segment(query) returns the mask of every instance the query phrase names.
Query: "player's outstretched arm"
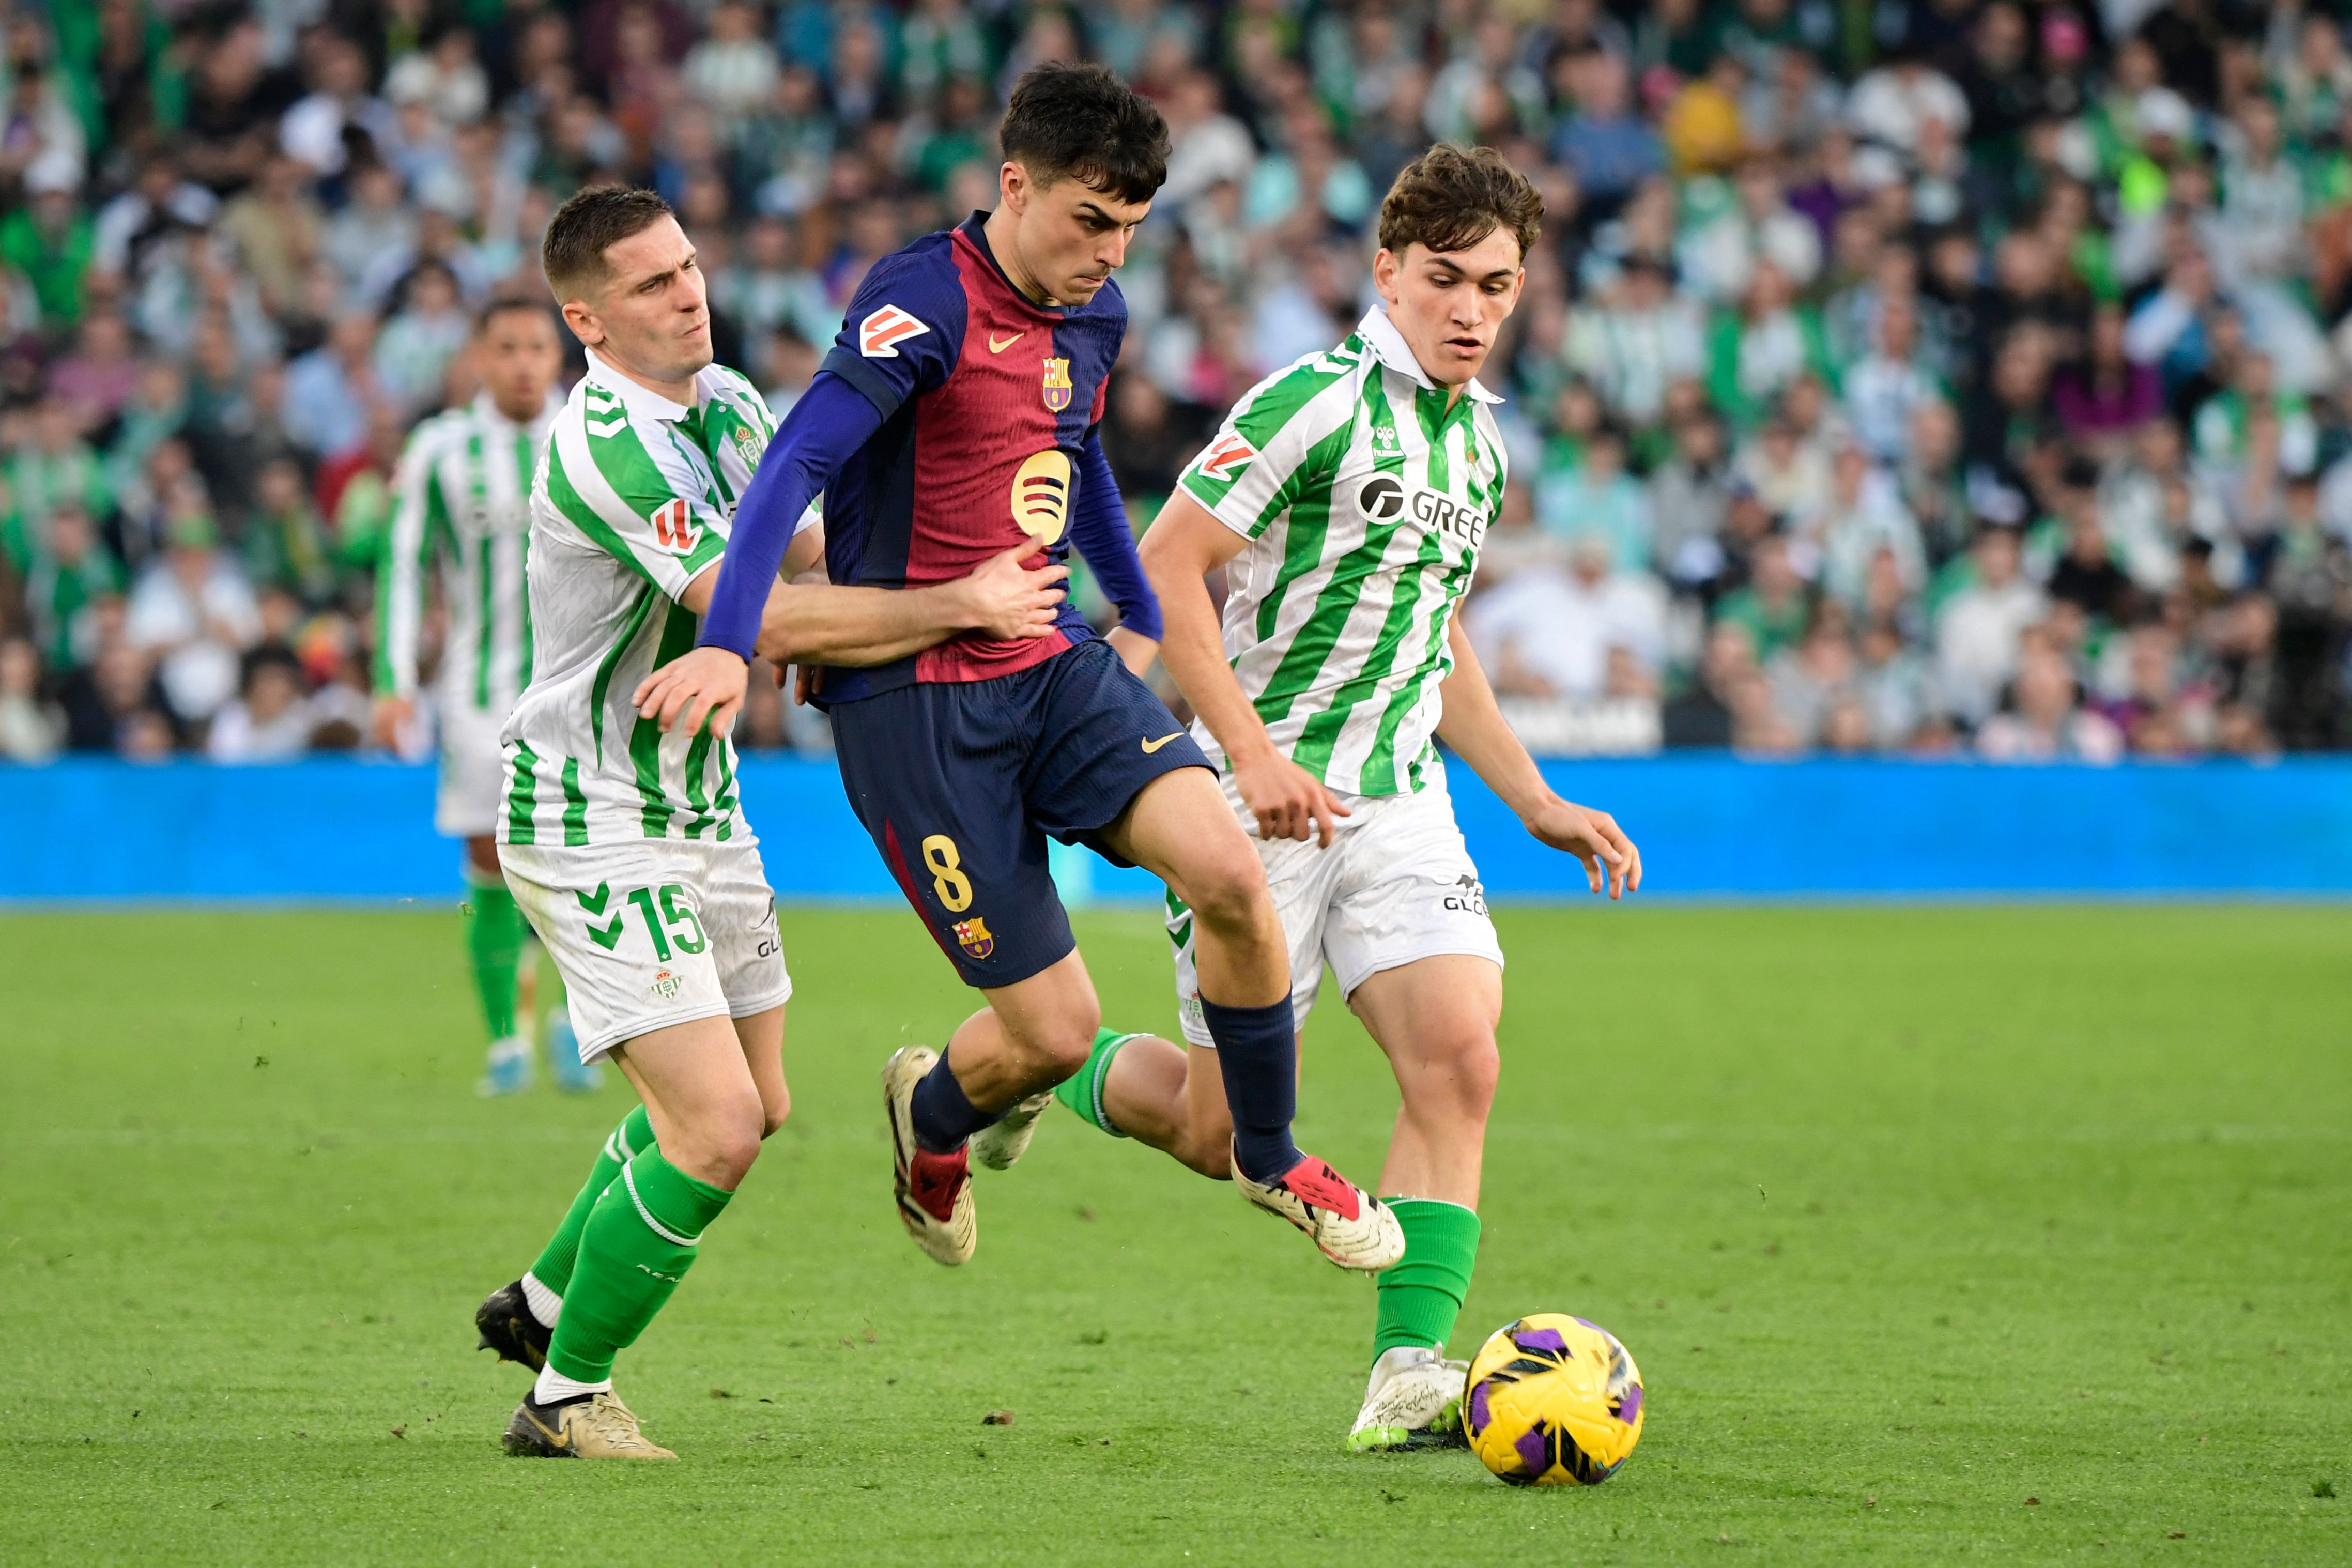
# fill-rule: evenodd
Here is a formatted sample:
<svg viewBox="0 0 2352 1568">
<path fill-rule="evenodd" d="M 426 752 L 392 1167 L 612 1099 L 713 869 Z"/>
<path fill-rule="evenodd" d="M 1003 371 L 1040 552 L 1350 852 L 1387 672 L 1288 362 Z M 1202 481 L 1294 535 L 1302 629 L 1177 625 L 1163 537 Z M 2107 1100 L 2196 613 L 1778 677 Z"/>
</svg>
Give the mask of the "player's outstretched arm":
<svg viewBox="0 0 2352 1568">
<path fill-rule="evenodd" d="M 1318 839 L 1327 847 L 1336 833 L 1336 817 L 1350 814 L 1315 776 L 1277 751 L 1226 659 L 1216 610 L 1206 590 L 1205 575 L 1234 558 L 1248 542 L 1179 488 L 1162 509 L 1141 542 L 1140 559 L 1158 597 L 1165 626 L 1159 652 L 1185 698 L 1226 752 L 1236 785 L 1265 838 Z"/>
<path fill-rule="evenodd" d="M 814 663 L 844 667 L 880 665 L 908 656 L 964 632 L 976 631 L 994 639 L 1017 640 L 1044 637 L 1052 631 L 1066 594 L 1066 564 L 1052 563 L 1032 572 L 1022 564 L 1037 554 L 1034 543 L 1025 542 L 989 559 L 966 577 L 921 588 L 898 590 L 780 581 L 772 588 L 756 649 L 777 667 Z"/>
<path fill-rule="evenodd" d="M 1514 810 L 1531 835 L 1549 846 L 1575 855 L 1584 866 L 1591 891 L 1601 893 L 1605 880 L 1612 900 L 1639 889 L 1642 873 L 1640 852 L 1611 816 L 1570 803 L 1552 790 L 1502 713 L 1457 616 L 1449 625 L 1448 638 L 1454 667 L 1441 686 L 1442 716 L 1437 734 Z"/>
<path fill-rule="evenodd" d="M 756 649 L 781 670 L 790 664 L 867 665 L 887 663 L 971 629 L 1003 640 L 1039 637 L 1051 631 L 1065 593 L 1066 564 L 1026 571 L 1021 563 L 1036 552 L 1027 542 L 992 558 L 964 578 L 919 589 L 892 590 L 780 581 L 772 585 Z M 742 700 L 748 666 L 730 650 L 703 647 L 649 674 L 633 698 L 638 711 L 667 731 L 682 723 L 691 734 L 708 721 L 714 733 L 726 733 Z M 721 572 L 714 564 L 688 584 L 678 602 L 697 615 L 706 612 Z M 796 541 L 782 564 L 794 576 L 813 564 L 816 549 Z M 811 528 L 801 539 L 815 539 L 819 531 Z"/>
</svg>

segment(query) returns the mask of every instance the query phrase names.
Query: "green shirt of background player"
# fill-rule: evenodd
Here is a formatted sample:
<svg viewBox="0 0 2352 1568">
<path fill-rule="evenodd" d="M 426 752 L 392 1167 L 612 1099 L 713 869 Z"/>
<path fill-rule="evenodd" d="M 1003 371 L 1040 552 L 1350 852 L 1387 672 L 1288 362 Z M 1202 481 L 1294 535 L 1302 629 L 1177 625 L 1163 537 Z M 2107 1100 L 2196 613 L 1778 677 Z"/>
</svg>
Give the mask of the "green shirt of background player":
<svg viewBox="0 0 2352 1568">
<path fill-rule="evenodd" d="M 1151 525 L 1140 551 L 1166 616 L 1161 658 L 1227 759 L 1234 805 L 1255 827 L 1301 974 L 1328 957 L 1352 1007 L 1392 1063 L 1402 1101 L 1381 1182 L 1407 1233 L 1404 1261 L 1382 1275 L 1373 1381 L 1350 1447 L 1402 1445 L 1458 1399 L 1463 1377 L 1441 1360 L 1475 1259 L 1484 1135 L 1498 1070 L 1501 959 L 1424 725 L 1497 793 L 1538 841 L 1580 858 L 1593 890 L 1617 898 L 1641 885 L 1640 853 L 1611 817 L 1557 795 L 1506 721 L 1452 607 L 1467 586 L 1485 524 L 1499 506 L 1505 458 L 1475 377 L 1517 300 L 1542 204 L 1531 185 L 1492 152 L 1440 146 L 1402 173 L 1384 204 L 1373 276 L 1381 304 L 1344 344 L 1274 375 L 1246 396 Z M 1225 1110 L 1203 1052 L 1145 1036 L 1098 1052 L 1087 1116 L 1214 1177 L 1223 1175 Z M 1222 627 L 1202 579 L 1230 563 L 1234 595 Z M 1189 921 L 1171 905 L 1181 993 Z"/>
</svg>

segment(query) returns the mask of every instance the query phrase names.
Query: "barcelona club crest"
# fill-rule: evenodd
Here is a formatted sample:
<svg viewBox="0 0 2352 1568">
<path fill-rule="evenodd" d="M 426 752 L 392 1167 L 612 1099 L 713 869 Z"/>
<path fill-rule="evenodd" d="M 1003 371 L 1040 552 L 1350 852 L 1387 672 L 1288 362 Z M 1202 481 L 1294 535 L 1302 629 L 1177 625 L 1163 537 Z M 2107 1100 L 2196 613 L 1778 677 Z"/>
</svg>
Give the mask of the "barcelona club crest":
<svg viewBox="0 0 2352 1568">
<path fill-rule="evenodd" d="M 1043 400 L 1048 409 L 1058 414 L 1068 407 L 1072 400 L 1074 389 L 1070 377 L 1068 358 L 1049 358 L 1044 360 Z"/>
<path fill-rule="evenodd" d="M 959 943 L 968 954 L 976 960 L 984 960 L 993 952 L 994 941 L 982 918 L 975 917 L 970 920 L 956 922 L 953 929 Z"/>
</svg>

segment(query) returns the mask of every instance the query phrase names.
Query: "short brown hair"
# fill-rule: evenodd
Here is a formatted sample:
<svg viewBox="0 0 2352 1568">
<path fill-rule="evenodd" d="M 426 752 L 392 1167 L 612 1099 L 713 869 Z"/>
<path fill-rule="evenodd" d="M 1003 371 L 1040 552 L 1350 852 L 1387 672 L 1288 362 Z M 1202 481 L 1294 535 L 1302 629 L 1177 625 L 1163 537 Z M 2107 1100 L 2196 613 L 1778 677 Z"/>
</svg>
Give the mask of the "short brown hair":
<svg viewBox="0 0 2352 1568">
<path fill-rule="evenodd" d="M 610 277 L 605 253 L 609 247 L 674 215 L 670 205 L 653 190 L 611 184 L 582 190 L 564 202 L 551 219 L 542 244 L 542 270 L 559 302 L 576 298 Z"/>
<path fill-rule="evenodd" d="M 1463 250 L 1477 244 L 1500 226 L 1514 233 L 1524 258 L 1538 240 L 1545 204 L 1533 184 L 1491 147 L 1467 148 L 1442 142 L 1402 169 L 1381 205 L 1379 245 L 1400 257 L 1414 242 L 1438 253 Z"/>
<path fill-rule="evenodd" d="M 1163 183 L 1171 145 L 1169 130 L 1159 110 L 1103 66 L 1048 61 L 1030 68 L 1013 87 L 998 136 L 1003 158 L 1021 163 L 1039 187 L 1069 176 L 1105 195 L 1128 203 L 1150 202 Z"/>
</svg>

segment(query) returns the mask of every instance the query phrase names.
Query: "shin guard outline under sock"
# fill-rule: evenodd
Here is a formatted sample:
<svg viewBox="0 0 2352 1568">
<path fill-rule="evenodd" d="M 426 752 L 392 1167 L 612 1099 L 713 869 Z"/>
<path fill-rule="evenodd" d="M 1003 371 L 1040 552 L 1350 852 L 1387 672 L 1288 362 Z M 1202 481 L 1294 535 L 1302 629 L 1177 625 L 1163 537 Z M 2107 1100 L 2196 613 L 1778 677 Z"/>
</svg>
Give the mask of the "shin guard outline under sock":
<svg viewBox="0 0 2352 1568">
<path fill-rule="evenodd" d="M 1384 1199 L 1403 1230 L 1407 1243 L 1403 1258 L 1377 1277 L 1377 1303 L 1372 1360 L 1401 1345 L 1431 1346 L 1442 1354 L 1454 1325 L 1469 1286 L 1481 1232 L 1481 1221 L 1475 1210 L 1445 1201 L 1411 1198 Z"/>
<path fill-rule="evenodd" d="M 1231 1007 L 1212 1001 L 1203 994 L 1199 999 L 1204 1022 L 1216 1046 L 1220 1071 L 1234 1127 L 1235 1158 L 1243 1174 L 1256 1183 L 1268 1184 L 1286 1173 L 1304 1158 L 1291 1137 L 1297 1098 L 1296 1026 L 1291 996 L 1257 1007 Z"/>
<path fill-rule="evenodd" d="M 560 1299 L 567 1289 L 574 1270 L 582 1235 L 595 1203 L 631 1158 L 657 1145 L 643 1104 L 634 1107 L 604 1142 L 586 1180 L 529 1273 Z"/>
<path fill-rule="evenodd" d="M 598 1199 L 583 1231 L 578 1261 L 549 1351 L 549 1363 L 563 1377 L 588 1384 L 610 1376 L 614 1354 L 634 1342 L 668 1299 L 696 1258 L 702 1235 L 726 1206 L 732 1194 L 679 1172 L 654 1148 L 635 1155 Z"/>
</svg>

